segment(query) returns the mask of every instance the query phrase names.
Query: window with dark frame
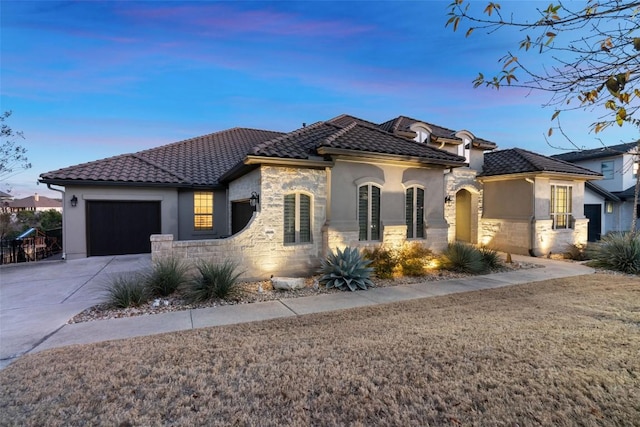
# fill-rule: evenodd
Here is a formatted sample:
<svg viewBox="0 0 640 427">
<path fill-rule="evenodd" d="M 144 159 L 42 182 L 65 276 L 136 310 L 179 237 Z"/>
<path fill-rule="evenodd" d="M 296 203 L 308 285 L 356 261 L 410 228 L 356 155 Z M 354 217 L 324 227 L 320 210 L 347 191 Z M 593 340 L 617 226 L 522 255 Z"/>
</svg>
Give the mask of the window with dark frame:
<svg viewBox="0 0 640 427">
<path fill-rule="evenodd" d="M 307 243 L 311 242 L 311 197 L 305 194 L 299 193 L 289 194 L 284 196 L 284 244 L 299 243 Z"/>
<path fill-rule="evenodd" d="M 207 230 L 213 230 L 213 192 L 194 192 L 194 230 L 198 231 Z"/>
<path fill-rule="evenodd" d="M 358 209 L 359 241 L 380 241 L 380 187 L 372 184 L 366 184 L 358 187 Z"/>
<path fill-rule="evenodd" d="M 407 230 L 407 238 L 424 238 L 424 189 L 416 186 L 407 188 L 405 198 L 405 211 Z"/>
</svg>

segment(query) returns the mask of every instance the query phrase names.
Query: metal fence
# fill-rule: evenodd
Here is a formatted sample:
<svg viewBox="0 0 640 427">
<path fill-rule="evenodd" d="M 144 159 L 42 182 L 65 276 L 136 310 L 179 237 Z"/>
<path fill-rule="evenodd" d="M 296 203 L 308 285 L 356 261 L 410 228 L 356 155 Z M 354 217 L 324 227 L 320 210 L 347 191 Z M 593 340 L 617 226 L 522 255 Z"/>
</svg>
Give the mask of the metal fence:
<svg viewBox="0 0 640 427">
<path fill-rule="evenodd" d="M 62 252 L 62 229 L 49 230 L 45 232 L 33 229 L 24 233 L 16 239 L 0 239 L 0 265 L 3 264 L 38 261 L 52 256 Z"/>
</svg>

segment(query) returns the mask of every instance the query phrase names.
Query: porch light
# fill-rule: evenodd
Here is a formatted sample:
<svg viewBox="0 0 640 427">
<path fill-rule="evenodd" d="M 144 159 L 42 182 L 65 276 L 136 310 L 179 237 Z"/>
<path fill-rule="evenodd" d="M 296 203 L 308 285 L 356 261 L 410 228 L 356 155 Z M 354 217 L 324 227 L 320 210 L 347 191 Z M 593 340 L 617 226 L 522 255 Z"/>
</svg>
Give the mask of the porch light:
<svg viewBox="0 0 640 427">
<path fill-rule="evenodd" d="M 255 191 L 251 193 L 251 196 L 249 200 L 251 206 L 254 208 L 259 204 L 259 196 Z"/>
<path fill-rule="evenodd" d="M 70 200 L 71 207 L 76 207 L 78 202 L 78 199 L 75 194 L 74 194 Z"/>
</svg>

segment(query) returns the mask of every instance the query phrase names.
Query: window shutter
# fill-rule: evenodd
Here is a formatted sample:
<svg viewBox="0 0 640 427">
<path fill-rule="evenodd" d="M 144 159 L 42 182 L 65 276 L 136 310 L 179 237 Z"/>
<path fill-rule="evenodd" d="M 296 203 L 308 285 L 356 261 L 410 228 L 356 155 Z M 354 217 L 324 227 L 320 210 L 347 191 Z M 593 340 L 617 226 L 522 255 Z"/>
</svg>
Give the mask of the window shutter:
<svg viewBox="0 0 640 427">
<path fill-rule="evenodd" d="M 359 195 L 358 212 L 359 234 L 359 240 L 364 241 L 368 240 L 368 190 L 368 186 L 365 185 L 358 188 Z"/>
<path fill-rule="evenodd" d="M 295 243 L 295 194 L 290 195 L 285 195 L 284 200 L 284 243 Z"/>
<path fill-rule="evenodd" d="M 416 238 L 424 238 L 424 189 L 420 188 L 417 188 L 416 203 Z"/>
<path fill-rule="evenodd" d="M 413 220 L 414 206 L 413 198 L 414 194 L 414 189 L 410 188 L 406 190 L 405 205 L 405 211 L 407 231 L 407 238 L 414 238 L 414 224 Z"/>
<path fill-rule="evenodd" d="M 371 240 L 380 240 L 380 188 L 375 186 L 371 186 Z"/>
<path fill-rule="evenodd" d="M 311 199 L 308 195 L 300 194 L 300 207 L 299 211 L 300 219 L 300 229 L 299 234 L 300 238 L 299 242 L 311 242 L 311 218 L 310 220 L 311 212 L 310 213 L 311 205 Z"/>
</svg>

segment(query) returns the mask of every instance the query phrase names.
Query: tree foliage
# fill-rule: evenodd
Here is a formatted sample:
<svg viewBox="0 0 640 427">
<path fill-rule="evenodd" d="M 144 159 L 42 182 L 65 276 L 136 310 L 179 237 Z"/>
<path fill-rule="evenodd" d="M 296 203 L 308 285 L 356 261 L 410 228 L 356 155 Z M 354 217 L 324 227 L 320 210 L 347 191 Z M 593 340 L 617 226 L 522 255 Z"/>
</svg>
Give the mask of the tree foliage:
<svg viewBox="0 0 640 427">
<path fill-rule="evenodd" d="M 23 133 L 19 131 L 15 131 L 5 122 L 11 115 L 13 111 L 6 111 L 0 115 L 0 135 L 1 139 L 0 144 L 0 180 L 5 180 L 19 171 L 31 168 L 31 166 L 26 155 L 27 151 L 24 147 L 18 144 L 18 139 L 24 139 Z"/>
<path fill-rule="evenodd" d="M 449 5 L 448 20 L 446 24 L 456 30 L 467 24 L 466 37 L 479 30 L 492 34 L 507 28 L 518 29 L 522 34 L 522 39 L 499 60 L 502 66 L 495 76 L 486 76 L 480 72 L 473 82 L 475 87 L 482 86 L 499 89 L 505 86 L 525 88 L 548 93 L 550 97 L 546 105 L 555 109 L 550 119 L 558 124 L 556 128 L 561 130 L 560 112 L 577 109 L 597 111 L 599 117 L 592 125 L 592 130 L 597 133 L 610 126 L 630 125 L 640 128 L 640 120 L 637 115 L 640 104 L 640 2 L 628 2 L 617 0 L 590 0 L 586 2 L 569 2 L 555 1 L 544 9 L 538 8 L 530 13 L 522 12 L 521 18 L 505 12 L 500 3 L 493 2 L 483 3 L 484 10 L 477 9 L 479 2 L 475 3 L 456 0 Z M 553 132 L 554 126 L 548 132 L 549 137 Z"/>
</svg>

